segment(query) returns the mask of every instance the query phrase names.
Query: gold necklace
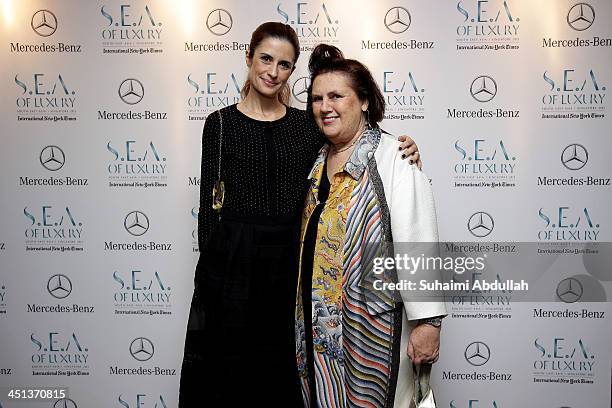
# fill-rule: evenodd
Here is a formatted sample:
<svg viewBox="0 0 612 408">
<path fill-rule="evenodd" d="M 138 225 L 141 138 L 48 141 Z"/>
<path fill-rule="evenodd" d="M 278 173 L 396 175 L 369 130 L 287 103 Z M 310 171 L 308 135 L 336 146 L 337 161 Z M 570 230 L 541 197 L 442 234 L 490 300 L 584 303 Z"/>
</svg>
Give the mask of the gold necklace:
<svg viewBox="0 0 612 408">
<path fill-rule="evenodd" d="M 243 104 L 242 109 L 244 112 L 254 114 L 255 116 L 262 115 L 264 119 L 264 120 L 268 120 L 264 112 L 262 112 L 256 111 L 247 107 Z M 278 114 L 281 114 L 282 109 L 286 108 L 285 107 L 284 105 L 281 105 L 280 109 L 271 112 L 272 116 L 272 117 L 277 118 Z"/>
<path fill-rule="evenodd" d="M 334 145 L 332 145 L 332 147 L 334 151 L 334 153 L 340 153 L 345 151 L 351 148 L 355 145 L 357 141 L 361 139 L 361 137 L 357 137 L 351 144 L 340 149 L 336 149 Z"/>
</svg>

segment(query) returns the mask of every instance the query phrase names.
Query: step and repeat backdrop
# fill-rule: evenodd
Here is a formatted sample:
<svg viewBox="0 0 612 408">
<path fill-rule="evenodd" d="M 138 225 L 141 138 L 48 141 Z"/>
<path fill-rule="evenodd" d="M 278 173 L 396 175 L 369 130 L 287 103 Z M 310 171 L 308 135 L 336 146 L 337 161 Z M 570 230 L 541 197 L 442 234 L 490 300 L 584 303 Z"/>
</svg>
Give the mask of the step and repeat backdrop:
<svg viewBox="0 0 612 408">
<path fill-rule="evenodd" d="M 294 106 L 304 108 L 308 79 L 306 65 L 311 49 L 320 42 L 333 44 L 370 67 L 388 103 L 383 128 L 394 134 L 407 134 L 417 140 L 436 197 L 441 240 L 472 243 L 446 249 L 505 255 L 506 268 L 499 268 L 494 277 L 502 281 L 513 273 L 507 265 L 546 279 L 539 296 L 520 301 L 514 291 L 471 291 L 447 298 L 449 315 L 444 321 L 440 359 L 431 375 L 440 408 L 609 408 L 610 402 L 612 334 L 610 298 L 612 294 L 612 254 L 605 249 L 612 235 L 611 192 L 612 108 L 608 94 L 612 85 L 612 3 L 608 0 L 541 0 L 381 1 L 355 0 L 207 1 L 185 0 L 102 1 L 2 0 L 0 4 L 0 112 L 2 121 L 0 231 L 0 407 L 176 408 L 185 330 L 197 257 L 197 223 L 202 126 L 209 113 L 239 101 L 239 90 L 246 76 L 245 55 L 252 30 L 269 20 L 291 24 L 300 38 L 302 55 L 290 80 Z M 54 389 L 47 400 L 17 401 L 11 390 Z M 246 368 L 230 379 L 238 388 L 257 368 Z M 517 253 L 515 242 L 520 242 L 524 256 Z M 269 399 L 276 399 L 273 383 Z"/>
</svg>

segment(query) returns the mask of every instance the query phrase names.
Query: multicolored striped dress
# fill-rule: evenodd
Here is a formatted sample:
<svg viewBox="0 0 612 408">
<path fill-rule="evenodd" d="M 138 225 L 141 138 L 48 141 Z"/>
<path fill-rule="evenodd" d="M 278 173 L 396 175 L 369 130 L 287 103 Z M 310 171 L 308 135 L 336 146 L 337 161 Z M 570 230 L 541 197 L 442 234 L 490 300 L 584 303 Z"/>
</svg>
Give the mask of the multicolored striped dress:
<svg viewBox="0 0 612 408">
<path fill-rule="evenodd" d="M 296 310 L 296 353 L 305 407 L 391 407 L 408 406 L 412 393 L 412 371 L 406 358 L 407 340 L 412 320 L 446 314 L 444 303 L 399 301 L 383 294 L 373 299 L 363 285 L 363 267 L 374 257 L 391 255 L 395 233 L 401 240 L 437 241 L 435 209 L 428 180 L 420 171 L 397 158 L 398 142 L 376 130 L 367 130 L 359 141 L 345 166 L 329 181 L 326 174 L 327 145 L 322 148 L 309 176 L 311 186 L 307 195 L 302 222 L 300 269 Z M 399 220 L 392 222 L 395 212 Z"/>
</svg>

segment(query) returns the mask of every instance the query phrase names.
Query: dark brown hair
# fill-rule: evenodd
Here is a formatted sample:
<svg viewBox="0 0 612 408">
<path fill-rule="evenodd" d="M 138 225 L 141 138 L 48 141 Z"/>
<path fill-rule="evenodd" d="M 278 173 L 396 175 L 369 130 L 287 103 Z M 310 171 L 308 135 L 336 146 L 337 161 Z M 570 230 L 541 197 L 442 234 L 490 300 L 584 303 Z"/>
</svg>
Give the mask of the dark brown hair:
<svg viewBox="0 0 612 408">
<path fill-rule="evenodd" d="M 384 117 L 385 107 L 385 100 L 377 84 L 368 68 L 360 62 L 352 59 L 346 59 L 343 54 L 337 47 L 325 44 L 318 44 L 311 54 L 308 66 L 311 78 L 311 84 L 308 91 L 307 111 L 312 118 L 312 84 L 317 76 L 327 73 L 334 72 L 339 72 L 345 74 L 349 79 L 353 89 L 361 101 L 368 101 L 368 113 L 367 122 L 373 127 L 378 127 L 378 123 L 382 121 Z"/>
<path fill-rule="evenodd" d="M 294 64 L 296 63 L 299 57 L 300 51 L 299 41 L 296 33 L 289 25 L 278 22 L 266 22 L 257 27 L 252 34 L 250 42 L 248 55 L 251 60 L 254 56 L 255 50 L 266 38 L 274 38 L 287 41 L 292 45 L 294 52 Z M 288 84 L 285 85 L 278 94 L 278 98 L 281 103 L 288 106 L 290 102 L 291 93 Z M 241 96 L 243 99 L 247 96 L 251 86 L 250 80 L 247 78 L 241 90 Z"/>
</svg>

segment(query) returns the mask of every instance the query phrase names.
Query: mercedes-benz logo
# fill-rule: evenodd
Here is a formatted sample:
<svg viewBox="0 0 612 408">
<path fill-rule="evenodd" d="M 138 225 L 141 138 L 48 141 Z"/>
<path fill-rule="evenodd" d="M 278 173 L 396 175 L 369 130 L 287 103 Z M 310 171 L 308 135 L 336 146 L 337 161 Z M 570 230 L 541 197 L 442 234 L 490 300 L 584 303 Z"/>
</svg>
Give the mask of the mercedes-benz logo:
<svg viewBox="0 0 612 408">
<path fill-rule="evenodd" d="M 66 275 L 60 274 L 55 274 L 48 279 L 47 285 L 47 289 L 50 295 L 57 299 L 63 299 L 69 296 L 72 290 L 72 284 L 70 279 Z"/>
<path fill-rule="evenodd" d="M 56 171 L 62 168 L 65 163 L 65 155 L 62 149 L 57 146 L 50 145 L 43 148 L 40 154 L 39 159 L 42 166 L 46 169 L 50 171 Z"/>
<path fill-rule="evenodd" d="M 471 84 L 470 89 L 470 94 L 476 101 L 481 102 L 487 102 L 491 100 L 496 96 L 497 90 L 497 85 L 495 81 L 492 77 L 486 75 L 482 75 L 475 78 Z"/>
<path fill-rule="evenodd" d="M 135 236 L 140 236 L 146 233 L 149 228 L 149 220 L 147 216 L 143 213 L 139 211 L 135 210 L 127 214 L 124 221 L 124 226 L 127 232 Z"/>
<path fill-rule="evenodd" d="M 387 11 L 384 20 L 385 27 L 391 32 L 395 34 L 399 34 L 404 32 L 410 27 L 411 23 L 411 16 L 409 12 L 406 8 L 397 6 L 398 7 L 393 7 Z"/>
<path fill-rule="evenodd" d="M 578 301 L 582 297 L 583 291 L 583 285 L 578 279 L 570 277 L 562 280 L 557 286 L 556 293 L 558 298 L 562 301 L 566 303 L 573 303 Z"/>
<path fill-rule="evenodd" d="M 490 357 L 490 349 L 487 344 L 479 341 L 476 341 L 469 344 L 466 348 L 464 354 L 466 361 L 470 364 L 474 366 L 481 366 L 485 364 L 489 361 Z"/>
<path fill-rule="evenodd" d="M 206 22 L 207 27 L 209 31 L 215 35 L 220 36 L 227 34 L 231 29 L 233 25 L 233 20 L 231 14 L 227 10 L 223 9 L 215 9 L 209 13 Z"/>
<path fill-rule="evenodd" d="M 55 15 L 49 10 L 41 9 L 34 13 L 31 20 L 31 26 L 34 31 L 39 35 L 43 37 L 47 37 L 53 35 L 57 28 L 57 19 Z"/>
<path fill-rule="evenodd" d="M 308 91 L 310 84 L 310 77 L 299 77 L 294 83 L 292 88 L 292 92 L 295 99 L 302 103 L 307 103 Z"/>
<path fill-rule="evenodd" d="M 119 96 L 123 102 L 130 105 L 134 105 L 138 103 L 143 99 L 144 95 L 144 87 L 140 81 L 132 78 L 128 78 L 121 82 L 118 91 Z"/>
<path fill-rule="evenodd" d="M 485 212 L 476 212 L 469 218 L 467 226 L 471 234 L 475 236 L 480 238 L 488 236 L 493 230 L 494 226 L 494 222 L 492 216 Z"/>
<path fill-rule="evenodd" d="M 143 362 L 148 360 L 152 358 L 154 353 L 154 346 L 152 342 L 148 339 L 143 337 L 138 337 L 131 342 L 129 350 L 132 357 L 137 360 Z"/>
<path fill-rule="evenodd" d="M 574 143 L 569 145 L 565 147 L 561 155 L 561 161 L 564 166 L 570 170 L 578 170 L 584 167 L 588 160 L 588 152 L 585 147 L 579 144 Z"/>
<path fill-rule="evenodd" d="M 71 399 L 67 398 L 62 398 L 64 399 L 60 399 L 55 402 L 52 408 L 77 408 L 77 404 Z"/>
<path fill-rule="evenodd" d="M 573 29 L 577 31 L 583 31 L 591 27 L 594 22 L 595 16 L 595 12 L 593 8 L 590 4 L 586 3 L 578 3 L 571 7 L 567 15 L 567 22 L 569 26 Z"/>
</svg>

